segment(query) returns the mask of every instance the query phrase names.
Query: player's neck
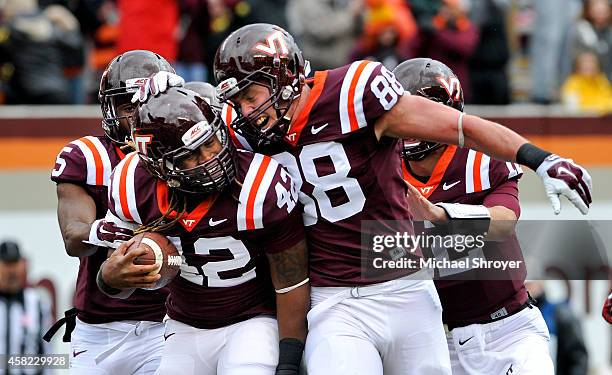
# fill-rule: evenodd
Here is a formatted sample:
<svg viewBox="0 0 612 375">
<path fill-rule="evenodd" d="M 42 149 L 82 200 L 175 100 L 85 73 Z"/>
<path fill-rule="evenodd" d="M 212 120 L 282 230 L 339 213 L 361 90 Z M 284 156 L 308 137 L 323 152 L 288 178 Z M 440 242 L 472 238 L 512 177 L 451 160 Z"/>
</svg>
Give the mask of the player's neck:
<svg viewBox="0 0 612 375">
<path fill-rule="evenodd" d="M 418 176 L 427 177 L 431 176 L 436 165 L 438 161 L 446 149 L 446 145 L 437 149 L 432 152 L 422 160 L 418 161 L 409 161 L 409 166 L 411 171 Z"/>
<path fill-rule="evenodd" d="M 291 115 L 291 126 L 293 126 L 300 114 L 304 109 L 308 100 L 311 90 L 311 88 L 306 84 L 304 84 L 300 96 L 297 101 L 291 105 L 295 108 L 289 109 L 293 111 Z"/>
</svg>

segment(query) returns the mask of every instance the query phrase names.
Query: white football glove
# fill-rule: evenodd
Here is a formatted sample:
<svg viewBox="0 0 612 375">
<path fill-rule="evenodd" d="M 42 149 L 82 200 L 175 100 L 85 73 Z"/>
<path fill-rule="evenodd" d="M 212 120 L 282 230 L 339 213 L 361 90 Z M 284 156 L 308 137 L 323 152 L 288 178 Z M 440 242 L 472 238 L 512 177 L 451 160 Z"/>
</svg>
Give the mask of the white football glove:
<svg viewBox="0 0 612 375">
<path fill-rule="evenodd" d="M 552 154 L 547 157 L 537 169 L 536 172 L 543 181 L 548 198 L 553 208 L 554 213 L 559 215 L 561 208 L 560 195 L 564 196 L 584 215 L 588 214 L 589 206 L 592 201 L 591 196 L 592 184 L 591 177 L 587 171 L 572 160 L 559 157 L 558 155 Z"/>
<path fill-rule="evenodd" d="M 123 227 L 116 223 L 102 219 L 98 219 L 92 223 L 88 240 L 84 242 L 94 245 L 116 249 L 122 243 L 131 239 L 134 235 L 132 228 Z"/>
<path fill-rule="evenodd" d="M 153 96 L 166 91 L 170 87 L 182 87 L 185 83 L 183 78 L 176 74 L 164 71 L 159 72 L 154 74 L 146 80 L 134 94 L 131 100 L 132 103 L 145 102 L 149 96 L 149 94 Z"/>
</svg>

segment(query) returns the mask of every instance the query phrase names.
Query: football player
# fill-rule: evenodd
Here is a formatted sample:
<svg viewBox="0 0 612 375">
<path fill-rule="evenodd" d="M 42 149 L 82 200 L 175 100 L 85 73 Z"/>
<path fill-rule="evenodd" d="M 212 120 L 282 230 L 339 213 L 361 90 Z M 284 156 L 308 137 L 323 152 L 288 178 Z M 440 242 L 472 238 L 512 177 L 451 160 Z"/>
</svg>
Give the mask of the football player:
<svg viewBox="0 0 612 375">
<path fill-rule="evenodd" d="M 107 194 L 111 171 L 130 150 L 128 118 L 137 106 L 130 101 L 140 83 L 157 73 L 156 83 L 182 79 L 174 74 L 174 70 L 164 58 L 150 51 L 137 50 L 127 52 L 114 58 L 102 75 L 99 93 L 103 117 L 102 124 L 105 136 L 86 136 L 68 143 L 58 155 L 50 178 L 57 183 L 58 209 L 58 219 L 67 254 L 79 258 L 80 264 L 76 286 L 75 305 L 78 312 L 75 324 L 75 310 L 67 314 L 70 321 L 67 331 L 76 324 L 71 342 L 71 374 L 105 374 L 109 373 L 140 374 L 153 373 L 158 366 L 163 345 L 163 318 L 165 314 L 164 302 L 167 294 L 163 291 L 139 291 L 126 300 L 112 299 L 100 292 L 96 284 L 96 275 L 101 264 L 107 257 L 107 247 L 113 243 L 131 238 L 131 230 L 119 227 L 103 219 L 107 209 Z M 70 340 L 70 332 L 66 332 L 65 341 Z"/>
<path fill-rule="evenodd" d="M 400 161 L 397 156 L 398 138 L 418 138 L 470 147 L 504 160 L 517 161 L 536 170 L 544 182 L 555 211 L 559 211 L 559 194 L 565 195 L 585 214 L 590 203 L 590 177 L 586 171 L 569 160 L 553 155 L 530 144 L 521 136 L 502 126 L 414 95 L 404 95 L 404 90 L 393 74 L 377 62 L 358 61 L 337 69 L 316 72 L 313 79 L 305 80 L 305 61 L 292 36 L 280 27 L 267 24 L 255 24 L 242 27 L 227 37 L 220 46 L 215 57 L 214 72 L 219 93 L 232 107 L 223 112 L 240 138 L 256 149 L 274 156 L 287 168 L 300 188 L 300 200 L 304 205 L 304 222 L 309 246 L 312 289 L 311 297 L 312 309 L 308 314 L 309 332 L 305 350 L 306 365 L 310 374 L 348 373 L 360 374 L 433 373 L 450 373 L 450 366 L 441 319 L 441 307 L 432 281 L 396 279 L 378 284 L 361 276 L 362 251 L 368 251 L 361 244 L 361 225 L 364 220 L 376 221 L 409 219 Z"/>
<path fill-rule="evenodd" d="M 306 332 L 306 313 L 310 305 L 306 249 L 300 206 L 297 202 L 297 191 L 288 172 L 270 157 L 242 150 L 236 150 L 218 113 L 198 93 L 182 88 L 169 88 L 166 92 L 150 98 L 141 105 L 132 132 L 137 151 L 127 156 L 114 170 L 110 184 L 109 216 L 140 225 L 140 231 L 156 231 L 165 235 L 174 243 L 182 257 L 180 275 L 169 284 L 170 293 L 166 304 L 169 318 L 165 335 L 166 341 L 158 374 L 272 374 L 289 375 L 298 373 Z M 147 275 L 157 266 L 133 266 L 132 260 L 143 253 L 143 248 L 127 251 L 130 241 L 119 247 L 100 269 L 99 285 L 108 295 L 120 295 L 122 289 L 150 286 L 160 277 Z M 275 321 L 275 294 L 272 287 L 276 290 L 276 317 Z"/>
<path fill-rule="evenodd" d="M 495 281 L 474 269 L 439 270 L 440 279 L 435 282 L 443 307 L 443 320 L 449 331 L 447 337 L 453 374 L 501 374 L 514 372 L 524 374 L 553 374 L 554 370 L 548 347 L 549 336 L 546 324 L 539 310 L 531 304 L 525 286 L 526 269 L 523 261 L 519 267 L 498 272 Z M 478 151 L 435 142 L 403 140 L 402 154 L 404 178 L 409 185 L 408 194 L 410 208 L 417 218 L 439 223 L 476 218 L 482 220 L 480 231 L 488 233 L 488 239 L 497 239 L 499 242 L 486 242 L 484 247 L 458 253 L 463 258 L 478 257 L 485 260 L 488 256 L 500 260 L 524 261 L 513 229 L 520 213 L 518 194 L 518 180 L 523 174 L 518 164 L 496 160 Z M 395 76 L 407 91 L 461 111 L 464 107 L 463 91 L 460 82 L 451 69 L 441 62 L 426 58 L 416 58 L 401 63 L 394 71 Z M 445 251 L 454 252 L 454 249 L 440 249 L 439 258 L 454 259 Z"/>
</svg>

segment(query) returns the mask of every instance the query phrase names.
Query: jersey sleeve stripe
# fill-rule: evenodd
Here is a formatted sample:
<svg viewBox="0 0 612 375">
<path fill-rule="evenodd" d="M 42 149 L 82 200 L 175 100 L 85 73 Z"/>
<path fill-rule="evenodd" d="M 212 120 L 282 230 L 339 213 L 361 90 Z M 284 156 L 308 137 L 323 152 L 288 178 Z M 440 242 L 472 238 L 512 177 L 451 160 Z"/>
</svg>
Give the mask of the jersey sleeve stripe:
<svg viewBox="0 0 612 375">
<path fill-rule="evenodd" d="M 108 151 L 101 142 L 99 138 L 91 136 L 84 137 L 89 139 L 96 148 L 101 158 L 103 167 L 103 186 L 109 186 L 110 175 L 112 171 L 112 166 L 109 155 Z"/>
<path fill-rule="evenodd" d="M 271 157 L 263 157 L 260 165 L 258 169 L 248 196 L 246 211 L 246 226 L 248 231 L 254 229 L 262 227 L 260 226 L 256 226 L 255 218 L 256 210 L 256 199 L 261 185 L 266 173 L 267 168 L 271 161 Z M 259 209 L 259 213 L 261 216 L 261 206 Z"/>
<path fill-rule="evenodd" d="M 130 221 L 123 212 L 121 205 L 121 196 L 120 192 L 121 180 L 121 175 L 124 169 L 126 169 L 126 163 L 129 159 L 123 159 L 115 168 L 112 173 L 111 178 L 109 192 L 109 208 L 114 211 L 115 216 L 119 217 L 122 221 Z"/>
<path fill-rule="evenodd" d="M 474 165 L 476 152 L 473 150 L 469 150 L 468 152 L 466 164 L 466 172 L 465 177 L 466 189 L 466 193 L 474 193 Z"/>
<path fill-rule="evenodd" d="M 259 154 L 254 154 L 253 159 L 250 164 L 247 172 L 244 179 L 239 197 L 239 200 L 237 212 L 237 227 L 239 231 L 247 230 L 247 205 L 249 198 L 250 192 L 253 188 L 254 181 L 258 171 L 263 159 L 263 155 Z"/>
<path fill-rule="evenodd" d="M 131 154 L 133 155 L 128 156 L 121 170 L 120 178 L 119 183 L 119 194 L 121 211 L 126 218 L 130 221 L 134 221 L 134 218 L 131 214 L 130 209 L 128 203 L 128 192 L 127 186 L 128 176 L 130 165 L 136 154 Z"/>
<path fill-rule="evenodd" d="M 139 162 L 139 158 L 135 152 L 127 166 L 127 181 L 126 188 L 128 207 L 130 214 L 134 221 L 138 223 L 143 223 L 138 212 L 138 209 L 136 201 L 135 180 L 135 169 Z"/>
<path fill-rule="evenodd" d="M 481 152 L 476 152 L 475 157 L 473 169 L 474 179 L 474 191 L 477 192 L 482 191 L 481 172 L 481 163 L 483 155 Z"/>
<path fill-rule="evenodd" d="M 351 133 L 351 121 L 349 115 L 349 93 L 351 84 L 356 72 L 358 68 L 362 62 L 353 62 L 350 66 L 343 80 L 340 92 L 339 103 L 339 110 L 341 126 L 341 130 L 343 134 Z"/>
<path fill-rule="evenodd" d="M 72 141 L 71 144 L 75 145 L 81 152 L 85 158 L 86 164 L 86 185 L 96 185 L 96 167 L 94 157 L 91 151 L 87 146 L 81 139 L 77 139 L 79 140 Z"/>
<path fill-rule="evenodd" d="M 279 164 L 272 159 L 266 156 L 265 174 L 264 173 L 255 198 L 253 216 L 253 220 L 255 229 L 259 229 L 264 227 L 263 223 L 264 207 L 264 203 L 269 189 L 278 168 Z"/>
<path fill-rule="evenodd" d="M 355 99 L 355 94 L 359 78 L 368 63 L 367 61 L 363 61 L 359 63 L 359 64 L 354 74 L 351 78 L 348 94 L 347 104 L 349 108 L 347 108 L 349 116 L 350 128 L 351 132 L 359 129 L 359 124 L 356 116 Z"/>
<path fill-rule="evenodd" d="M 362 128 L 367 126 L 367 119 L 366 121 L 363 105 L 363 101 L 364 93 L 366 89 L 366 85 L 373 71 L 380 63 L 368 62 L 367 64 L 361 73 L 357 81 L 355 93 L 353 101 L 357 123 L 358 128 Z M 352 128 L 352 130 L 357 130 L 357 128 Z"/>
<path fill-rule="evenodd" d="M 90 151 L 94 161 L 95 175 L 95 185 L 99 186 L 104 184 L 104 167 L 101 156 L 99 151 L 93 143 L 88 137 L 84 137 L 80 139 L 86 146 Z"/>
<path fill-rule="evenodd" d="M 490 162 L 490 158 L 487 154 L 482 154 L 482 156 L 480 168 L 481 184 L 482 190 L 486 190 L 490 188 L 490 179 L 489 174 Z"/>
<path fill-rule="evenodd" d="M 506 166 L 509 172 L 508 179 L 512 178 L 518 175 L 518 173 L 515 168 L 515 164 L 510 162 L 506 162 Z"/>
</svg>

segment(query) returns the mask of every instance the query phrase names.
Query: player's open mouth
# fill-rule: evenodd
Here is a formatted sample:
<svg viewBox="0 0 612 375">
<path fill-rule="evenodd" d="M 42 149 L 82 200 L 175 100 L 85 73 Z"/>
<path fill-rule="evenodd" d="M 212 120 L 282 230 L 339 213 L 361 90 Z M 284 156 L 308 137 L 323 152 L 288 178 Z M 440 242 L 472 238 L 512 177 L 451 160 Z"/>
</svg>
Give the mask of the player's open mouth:
<svg viewBox="0 0 612 375">
<path fill-rule="evenodd" d="M 256 121 L 256 125 L 261 128 L 265 127 L 267 124 L 269 120 L 269 116 L 265 115 L 261 115 Z"/>
</svg>

